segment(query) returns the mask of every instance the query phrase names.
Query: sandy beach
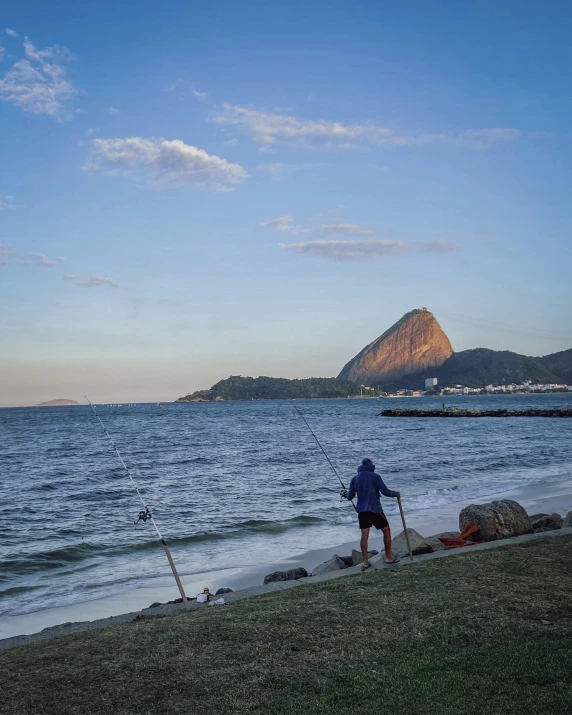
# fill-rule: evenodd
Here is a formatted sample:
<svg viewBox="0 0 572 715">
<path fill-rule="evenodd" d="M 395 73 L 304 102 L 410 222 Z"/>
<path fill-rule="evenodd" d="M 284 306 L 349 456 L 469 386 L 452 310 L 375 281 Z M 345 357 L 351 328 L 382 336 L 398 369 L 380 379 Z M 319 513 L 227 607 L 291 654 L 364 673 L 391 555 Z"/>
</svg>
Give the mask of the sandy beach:
<svg viewBox="0 0 572 715">
<path fill-rule="evenodd" d="M 154 602 L 165 603 L 180 596 L 169 573 L 158 583 L 154 580 L 152 586 L 146 584 L 143 576 L 141 586 L 109 597 L 57 608 L 42 609 L 22 615 L 0 617 L 0 639 L 39 632 L 44 629 L 66 623 L 92 621 L 142 610 Z M 248 567 L 225 569 L 215 569 L 181 577 L 188 598 L 192 598 L 206 586 L 213 592 L 222 587 L 231 588 L 235 591 L 261 585 L 265 575 L 274 571 L 303 566 L 310 574 L 315 567 L 335 554 L 346 555 L 351 553 L 352 548 L 358 548 L 359 534 L 356 524 L 356 539 L 319 549 L 309 550 L 282 560 Z M 540 512 L 565 514 L 572 509 L 572 480 L 537 484 L 498 494 L 482 501 L 507 498 L 519 502 L 530 514 Z M 461 501 L 439 507 L 438 511 L 419 511 L 406 514 L 407 526 L 426 536 L 445 531 L 458 530 L 458 516 L 461 509 L 473 502 Z M 398 517 L 393 516 L 390 520 L 393 536 L 397 535 L 403 528 Z M 374 534 L 370 541 L 371 548 L 382 550 L 382 538 Z M 403 495 L 404 509 L 407 510 L 406 495 Z"/>
</svg>

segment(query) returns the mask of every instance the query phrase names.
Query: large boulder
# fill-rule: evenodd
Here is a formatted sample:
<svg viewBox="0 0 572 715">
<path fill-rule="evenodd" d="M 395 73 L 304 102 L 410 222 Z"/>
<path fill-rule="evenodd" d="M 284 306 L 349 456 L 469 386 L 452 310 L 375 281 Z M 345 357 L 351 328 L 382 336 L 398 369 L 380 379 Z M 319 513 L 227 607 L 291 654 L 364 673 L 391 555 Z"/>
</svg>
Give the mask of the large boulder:
<svg viewBox="0 0 572 715">
<path fill-rule="evenodd" d="M 559 514 L 555 513 L 549 515 L 544 515 L 535 520 L 531 520 L 531 524 L 534 532 L 536 533 L 540 531 L 557 530 L 562 527 L 563 519 Z"/>
<path fill-rule="evenodd" d="M 220 588 L 216 591 L 215 596 L 234 592 L 233 591 L 233 590 L 234 589 L 222 587 L 224 588 Z"/>
<path fill-rule="evenodd" d="M 431 553 L 435 550 L 430 543 L 414 529 L 408 528 L 407 533 L 413 555 L 419 555 L 427 553 Z M 392 540 L 392 552 L 394 556 L 403 557 L 408 555 L 409 553 L 404 530 Z"/>
<path fill-rule="evenodd" d="M 354 549 L 352 549 L 352 555 L 351 557 L 352 561 L 352 565 L 355 566 L 359 565 L 363 563 L 363 556 L 361 552 Z M 371 557 L 376 556 L 378 553 L 377 549 L 368 551 L 368 556 Z"/>
<path fill-rule="evenodd" d="M 444 550 L 444 544 L 440 541 L 440 537 L 445 537 L 458 538 L 460 533 L 461 532 L 455 531 L 448 532 L 442 532 L 438 534 L 425 538 L 425 541 L 430 544 L 434 551 Z"/>
<path fill-rule="evenodd" d="M 563 521 L 562 528 L 572 528 L 572 511 L 569 511 L 565 517 Z"/>
<path fill-rule="evenodd" d="M 264 584 L 282 581 L 297 580 L 308 576 L 308 573 L 305 568 L 299 567 L 298 568 L 285 571 L 279 571 L 266 575 L 264 579 Z"/>
<path fill-rule="evenodd" d="M 506 499 L 478 505 L 474 504 L 467 506 L 459 514 L 459 527 L 462 532 L 468 524 L 472 523 L 478 526 L 479 530 L 469 538 L 476 542 L 485 542 L 498 540 L 526 534 L 532 533 L 532 526 L 528 515 L 522 506 L 515 501 Z"/>
<path fill-rule="evenodd" d="M 312 575 L 315 576 L 322 574 L 337 571 L 348 567 L 336 553 L 332 558 L 318 566 L 313 570 Z"/>
</svg>

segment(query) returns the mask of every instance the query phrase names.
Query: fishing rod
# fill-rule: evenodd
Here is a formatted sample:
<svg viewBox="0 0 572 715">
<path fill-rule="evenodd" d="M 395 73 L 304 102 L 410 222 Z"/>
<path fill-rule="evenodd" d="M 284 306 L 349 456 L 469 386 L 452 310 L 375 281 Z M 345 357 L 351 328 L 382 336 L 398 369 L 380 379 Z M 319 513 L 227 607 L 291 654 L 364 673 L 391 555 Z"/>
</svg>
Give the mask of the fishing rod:
<svg viewBox="0 0 572 715">
<path fill-rule="evenodd" d="M 105 434 L 108 438 L 123 467 L 125 474 L 130 480 L 144 509 L 139 512 L 136 524 L 140 521 L 146 522 L 149 518 L 154 528 L 160 541 L 163 546 L 177 585 L 180 592 L 183 604 L 187 604 L 187 598 L 173 559 L 166 542 L 162 536 L 156 523 L 154 518 L 140 492 L 138 487 L 124 461 L 111 435 L 108 431 L 100 417 L 96 409 L 87 396 L 85 398 L 91 407 Z"/>
<path fill-rule="evenodd" d="M 312 429 L 302 413 L 295 404 L 293 406 L 306 425 L 326 458 L 330 466 L 336 477 L 340 483 L 343 489 L 346 490 L 346 486 L 345 485 L 339 476 L 334 466 L 316 435 Z M 357 513 L 357 508 L 352 499 L 351 503 Z"/>
</svg>

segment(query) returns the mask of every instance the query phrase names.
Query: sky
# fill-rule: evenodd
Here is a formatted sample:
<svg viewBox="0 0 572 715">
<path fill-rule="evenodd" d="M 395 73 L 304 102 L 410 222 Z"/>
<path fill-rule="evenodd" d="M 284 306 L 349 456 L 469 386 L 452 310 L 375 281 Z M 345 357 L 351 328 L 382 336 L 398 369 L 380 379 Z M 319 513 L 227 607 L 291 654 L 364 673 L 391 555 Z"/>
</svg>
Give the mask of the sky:
<svg viewBox="0 0 572 715">
<path fill-rule="evenodd" d="M 457 351 L 482 346 L 540 356 L 572 347 L 571 215 L 570 200 L 572 9 L 569 2 L 406 0 L 254 1 L 28 2 L 4 4 L 0 22 L 0 406 L 28 405 L 55 398 L 111 402 L 171 400 L 234 374 L 297 377 L 335 376 L 347 361 L 408 311 L 423 306 L 434 313 Z"/>
</svg>

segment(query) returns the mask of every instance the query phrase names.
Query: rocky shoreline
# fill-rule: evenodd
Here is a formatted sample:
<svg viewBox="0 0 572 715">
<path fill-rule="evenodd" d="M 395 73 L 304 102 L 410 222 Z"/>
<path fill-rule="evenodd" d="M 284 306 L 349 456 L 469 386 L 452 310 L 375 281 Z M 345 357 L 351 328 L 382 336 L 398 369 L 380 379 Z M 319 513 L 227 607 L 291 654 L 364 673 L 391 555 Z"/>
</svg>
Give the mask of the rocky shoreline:
<svg viewBox="0 0 572 715">
<path fill-rule="evenodd" d="M 425 537 L 412 528 L 407 528 L 407 535 L 413 557 L 443 551 L 448 551 L 527 535 L 572 528 L 572 510 L 563 517 L 557 513 L 548 514 L 544 513 L 529 514 L 517 501 L 507 499 L 481 504 L 472 504 L 462 509 L 459 515 L 459 530 L 439 533 Z M 269 573 L 264 577 L 263 585 L 293 581 L 321 576 L 360 566 L 363 562 L 362 552 L 353 549 L 351 555 L 343 556 L 336 554 L 326 561 L 316 566 L 310 574 L 305 568 L 300 567 Z M 404 530 L 392 539 L 392 553 L 401 560 L 409 556 L 407 541 Z M 371 564 L 384 564 L 384 555 L 373 549 L 369 554 Z M 153 609 L 162 606 L 182 603 L 182 598 L 163 604 L 155 601 L 149 608 Z M 230 588 L 219 588 L 214 597 L 234 592 Z M 188 601 L 197 601 L 192 598 Z M 214 600 L 212 596 L 208 600 Z"/>
</svg>

